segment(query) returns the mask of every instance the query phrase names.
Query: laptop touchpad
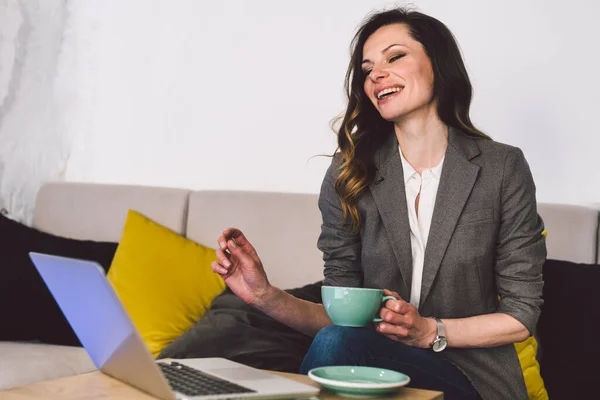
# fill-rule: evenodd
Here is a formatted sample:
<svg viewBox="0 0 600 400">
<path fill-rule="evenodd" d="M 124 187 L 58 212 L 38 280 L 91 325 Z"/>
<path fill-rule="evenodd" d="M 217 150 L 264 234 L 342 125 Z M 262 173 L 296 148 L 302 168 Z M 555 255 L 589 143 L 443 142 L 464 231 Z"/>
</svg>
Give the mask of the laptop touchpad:
<svg viewBox="0 0 600 400">
<path fill-rule="evenodd" d="M 268 379 L 272 379 L 275 377 L 273 375 L 263 371 L 255 369 L 249 368 L 241 367 L 239 368 L 225 368 L 211 369 L 206 372 L 208 372 L 233 381 L 240 380 L 253 380 Z"/>
</svg>

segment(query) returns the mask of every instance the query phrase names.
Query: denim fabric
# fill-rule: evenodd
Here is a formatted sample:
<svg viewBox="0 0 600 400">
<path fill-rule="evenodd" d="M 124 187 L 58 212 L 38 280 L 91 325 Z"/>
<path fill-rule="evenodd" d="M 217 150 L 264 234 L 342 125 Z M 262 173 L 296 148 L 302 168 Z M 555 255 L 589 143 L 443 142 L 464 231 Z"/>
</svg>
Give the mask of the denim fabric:
<svg viewBox="0 0 600 400">
<path fill-rule="evenodd" d="M 443 357 L 443 353 L 435 353 L 430 350 L 413 347 L 390 339 L 370 328 L 356 328 L 331 325 L 321 330 L 316 336 L 301 366 L 301 373 L 306 374 L 310 369 L 323 366 L 340 365 L 349 365 L 378 367 L 397 371 L 408 375 L 411 380 L 408 387 L 440 391 L 443 392 L 445 400 L 459 399 L 464 400 L 480 398 L 470 382 L 457 367 Z"/>
</svg>

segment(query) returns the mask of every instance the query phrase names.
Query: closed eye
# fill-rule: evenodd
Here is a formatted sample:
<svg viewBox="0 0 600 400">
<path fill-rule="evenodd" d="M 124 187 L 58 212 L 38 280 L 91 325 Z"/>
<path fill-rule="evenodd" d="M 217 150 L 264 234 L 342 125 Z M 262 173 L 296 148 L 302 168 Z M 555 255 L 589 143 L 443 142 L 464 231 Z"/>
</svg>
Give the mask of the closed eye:
<svg viewBox="0 0 600 400">
<path fill-rule="evenodd" d="M 388 63 L 392 63 L 404 57 L 406 54 L 401 53 L 393 56 L 389 59 Z M 362 71 L 365 78 L 371 73 L 372 69 L 368 69 Z"/>
</svg>

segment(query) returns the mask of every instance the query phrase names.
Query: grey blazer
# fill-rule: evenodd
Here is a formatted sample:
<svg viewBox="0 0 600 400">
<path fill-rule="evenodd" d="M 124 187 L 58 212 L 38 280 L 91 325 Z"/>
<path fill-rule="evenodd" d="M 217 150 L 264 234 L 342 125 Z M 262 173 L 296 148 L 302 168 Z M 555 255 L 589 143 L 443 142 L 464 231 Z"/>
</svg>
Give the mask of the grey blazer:
<svg viewBox="0 0 600 400">
<path fill-rule="evenodd" d="M 546 245 L 542 235 L 543 223 L 537 212 L 534 182 L 528 165 L 520 149 L 489 140 L 471 138 L 450 127 L 447 147 L 426 249 L 419 312 L 423 316 L 434 316 L 442 318 L 461 318 L 497 312 L 510 315 L 522 322 L 533 336 L 542 303 L 542 266 L 546 256 Z M 322 185 L 319 201 L 323 222 L 318 244 L 325 262 L 325 285 L 384 288 L 398 292 L 405 300 L 410 298 L 412 267 L 410 232 L 402 167 L 396 136 L 391 132 L 388 141 L 375 152 L 376 176 L 358 202 L 361 224 L 360 233 L 353 233 L 344 222 L 340 200 L 334 188 L 340 163 L 339 153 L 334 157 Z M 510 344 L 492 348 L 449 348 L 438 354 L 454 363 L 471 381 L 484 399 L 527 399 L 526 387 L 514 345 Z"/>
</svg>

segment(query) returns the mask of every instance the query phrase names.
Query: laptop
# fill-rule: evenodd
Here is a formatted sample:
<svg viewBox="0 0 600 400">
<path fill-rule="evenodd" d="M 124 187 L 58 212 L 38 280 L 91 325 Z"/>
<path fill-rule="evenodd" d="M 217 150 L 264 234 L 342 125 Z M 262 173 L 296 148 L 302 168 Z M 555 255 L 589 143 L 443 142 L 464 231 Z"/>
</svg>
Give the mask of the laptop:
<svg viewBox="0 0 600 400">
<path fill-rule="evenodd" d="M 99 264 L 94 262 L 30 252 L 30 257 L 60 308 L 95 365 L 101 372 L 158 398 L 167 400 L 182 399 L 232 399 L 307 398 L 319 394 L 318 388 L 276 375 L 222 358 L 208 358 L 165 360 L 155 361 L 112 288 Z"/>
</svg>

